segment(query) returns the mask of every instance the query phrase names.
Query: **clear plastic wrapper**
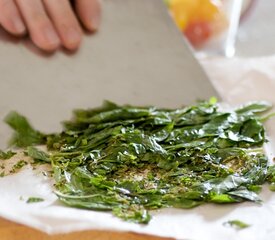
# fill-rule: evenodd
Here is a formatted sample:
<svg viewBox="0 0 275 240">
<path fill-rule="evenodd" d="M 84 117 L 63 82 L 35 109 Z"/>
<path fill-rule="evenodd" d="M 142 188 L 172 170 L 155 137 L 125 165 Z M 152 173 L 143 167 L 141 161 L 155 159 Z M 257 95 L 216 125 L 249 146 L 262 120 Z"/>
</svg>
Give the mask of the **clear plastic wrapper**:
<svg viewBox="0 0 275 240">
<path fill-rule="evenodd" d="M 242 14 L 246 15 L 247 10 L 249 9 L 253 1 L 245 0 L 166 0 L 167 5 L 174 20 L 180 30 L 186 37 L 199 55 L 222 55 L 228 57 L 234 56 L 235 52 L 235 43 L 239 24 Z"/>
</svg>

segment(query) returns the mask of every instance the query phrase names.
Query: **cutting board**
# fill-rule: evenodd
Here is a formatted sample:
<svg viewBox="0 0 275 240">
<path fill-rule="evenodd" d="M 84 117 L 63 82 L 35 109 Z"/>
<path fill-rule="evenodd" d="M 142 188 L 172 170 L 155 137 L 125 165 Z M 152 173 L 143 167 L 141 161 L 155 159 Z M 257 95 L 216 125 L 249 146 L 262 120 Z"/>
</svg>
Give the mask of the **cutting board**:
<svg viewBox="0 0 275 240">
<path fill-rule="evenodd" d="M 36 230 L 29 228 L 25 226 L 8 221 L 4 219 L 0 218 L 0 232 L 1 240 L 60 240 L 73 240 L 77 239 L 84 240 L 125 240 L 173 240 L 169 238 L 162 238 L 149 235 L 139 234 L 128 232 L 122 232 L 100 231 L 88 231 L 76 232 L 69 234 L 60 234 L 51 236 Z"/>
</svg>

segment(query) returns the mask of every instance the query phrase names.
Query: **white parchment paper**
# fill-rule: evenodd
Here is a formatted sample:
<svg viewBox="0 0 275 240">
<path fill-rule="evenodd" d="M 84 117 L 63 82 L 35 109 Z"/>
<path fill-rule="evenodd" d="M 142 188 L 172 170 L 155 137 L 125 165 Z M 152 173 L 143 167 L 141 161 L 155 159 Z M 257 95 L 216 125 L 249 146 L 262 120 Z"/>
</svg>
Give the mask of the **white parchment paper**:
<svg viewBox="0 0 275 240">
<path fill-rule="evenodd" d="M 251 203 L 243 203 L 234 205 L 217 205 L 209 204 L 189 210 L 168 209 L 152 212 L 153 217 L 151 222 L 145 226 L 122 221 L 109 213 L 70 208 L 59 203 L 56 196 L 52 192 L 52 183 L 38 171 L 34 171 L 28 166 L 17 174 L 0 178 L 0 216 L 35 228 L 51 234 L 69 232 L 87 229 L 98 229 L 124 231 L 131 231 L 183 239 L 206 240 L 264 240 L 275 239 L 275 194 L 269 191 L 266 185 L 261 194 L 263 201 L 262 205 Z M 268 100 L 275 103 L 275 57 L 252 59 L 208 59 L 200 60 L 226 102 L 233 104 L 237 104 L 252 100 Z M 233 229 L 222 224 L 233 219 L 237 219 L 252 225 L 248 228 L 240 231 Z M 42 197 L 46 201 L 30 204 L 25 203 L 30 196 Z M 275 137 L 274 120 L 269 120 L 268 129 L 271 139 Z M 271 141 L 271 149 L 275 146 Z M 268 157 L 272 158 L 271 152 Z"/>
</svg>

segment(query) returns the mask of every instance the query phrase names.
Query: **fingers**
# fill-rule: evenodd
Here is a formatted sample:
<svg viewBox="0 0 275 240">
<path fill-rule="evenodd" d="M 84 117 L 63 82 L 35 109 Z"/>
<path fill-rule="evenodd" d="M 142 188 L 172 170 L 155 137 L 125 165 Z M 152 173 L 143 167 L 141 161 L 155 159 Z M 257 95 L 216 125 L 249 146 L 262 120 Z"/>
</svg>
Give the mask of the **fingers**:
<svg viewBox="0 0 275 240">
<path fill-rule="evenodd" d="M 70 50 L 74 50 L 78 48 L 81 42 L 82 36 L 82 30 L 79 22 L 72 8 L 69 0 L 0 0 L 0 23 L 6 30 L 15 35 L 21 35 L 28 31 L 31 38 L 35 45 L 44 50 L 49 51 L 56 50 L 61 45 Z M 101 15 L 99 0 L 75 0 L 76 13 L 79 19 L 87 30 L 94 31 L 98 29 Z"/>
<path fill-rule="evenodd" d="M 98 28 L 100 23 L 101 13 L 101 9 L 99 0 L 76 0 L 76 10 L 79 17 L 79 18 L 86 29 L 90 31 L 96 31 Z"/>
<path fill-rule="evenodd" d="M 21 12 L 30 34 L 32 41 L 40 48 L 47 51 L 52 51 L 58 48 L 60 44 L 60 40 L 56 31 L 45 10 L 42 2 L 38 0 L 15 0 Z"/>
<path fill-rule="evenodd" d="M 25 32 L 26 34 L 26 28 L 21 16 L 15 3 L 13 0 L 0 0 L 0 23 L 6 30 L 12 34 L 17 35 L 23 35 Z"/>
<path fill-rule="evenodd" d="M 44 0 L 43 2 L 48 13 L 62 42 L 63 46 L 70 50 L 74 50 L 78 48 L 81 42 L 82 35 L 82 31 L 78 21 L 74 13 L 68 0 Z"/>
</svg>

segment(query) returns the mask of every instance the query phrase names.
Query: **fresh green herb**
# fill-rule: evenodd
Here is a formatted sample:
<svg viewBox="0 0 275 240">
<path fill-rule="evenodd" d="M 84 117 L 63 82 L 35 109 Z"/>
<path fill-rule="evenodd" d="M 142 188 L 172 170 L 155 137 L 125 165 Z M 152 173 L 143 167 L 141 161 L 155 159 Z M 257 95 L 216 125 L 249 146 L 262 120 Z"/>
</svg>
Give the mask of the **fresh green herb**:
<svg viewBox="0 0 275 240">
<path fill-rule="evenodd" d="M 49 155 L 47 153 L 32 146 L 31 146 L 27 148 L 27 155 L 37 161 L 45 162 L 49 163 L 50 162 Z"/>
<path fill-rule="evenodd" d="M 15 155 L 17 153 L 10 150 L 6 152 L 5 152 L 1 150 L 0 150 L 0 159 L 5 160 L 9 159 Z"/>
<path fill-rule="evenodd" d="M 26 118 L 20 115 L 16 112 L 10 112 L 5 119 L 5 121 L 11 128 L 15 130 L 15 132 L 11 140 L 10 141 L 10 145 L 13 146 L 21 147 L 25 147 L 37 144 L 43 144 L 44 142 L 45 136 L 41 132 L 34 130 L 32 126 L 29 123 Z"/>
<path fill-rule="evenodd" d="M 269 187 L 269 188 L 271 191 L 275 191 L 275 183 L 271 183 Z"/>
<path fill-rule="evenodd" d="M 10 173 L 14 173 L 22 168 L 26 165 L 27 165 L 27 162 L 23 160 L 21 160 L 19 161 L 13 165 L 12 170 L 11 169 Z"/>
<path fill-rule="evenodd" d="M 4 171 L 0 173 L 0 177 L 4 177 L 5 176 L 5 172 Z"/>
<path fill-rule="evenodd" d="M 29 197 L 26 202 L 27 203 L 35 203 L 44 201 L 44 199 L 39 197 Z"/>
<path fill-rule="evenodd" d="M 269 166 L 267 174 L 267 180 L 270 184 L 269 188 L 271 191 L 275 191 L 275 165 L 271 165 L 273 166 Z"/>
<path fill-rule="evenodd" d="M 207 102 L 201 102 L 195 105 L 179 109 L 161 109 L 150 107 L 119 106 L 110 102 L 105 102 L 101 108 L 74 111 L 73 120 L 64 122 L 64 132 L 46 135 L 32 129 L 26 118 L 14 113 L 7 118 L 9 123 L 11 118 L 21 119 L 22 125 L 10 124 L 16 131 L 12 141 L 16 146 L 26 146 L 36 144 L 46 143 L 50 155 L 40 152 L 34 148 L 27 148 L 28 155 L 34 158 L 51 163 L 55 180 L 56 194 L 61 201 L 67 205 L 87 209 L 112 211 L 114 215 L 126 220 L 141 223 L 148 223 L 151 217 L 147 210 L 169 207 L 182 208 L 191 208 L 204 203 L 233 203 L 245 201 L 261 202 L 257 193 L 260 185 L 267 181 L 273 182 L 273 172 L 269 166 L 262 147 L 266 140 L 263 120 L 268 119 L 262 115 L 271 108 L 271 104 L 264 102 L 254 102 L 230 111 L 222 111 L 214 98 Z"/>
<path fill-rule="evenodd" d="M 244 229 L 249 227 L 252 225 L 243 222 L 239 220 L 231 220 L 223 224 L 226 226 L 231 226 L 237 229 Z"/>
</svg>

